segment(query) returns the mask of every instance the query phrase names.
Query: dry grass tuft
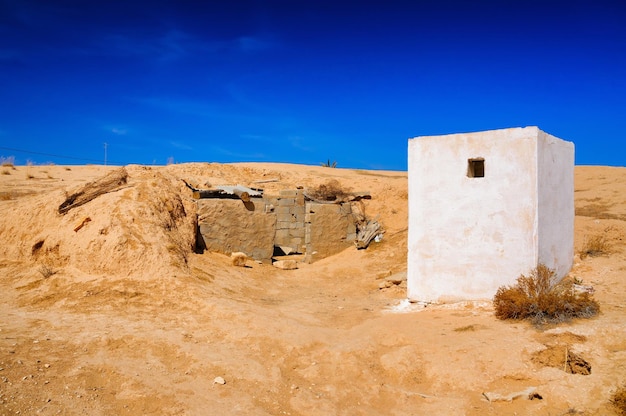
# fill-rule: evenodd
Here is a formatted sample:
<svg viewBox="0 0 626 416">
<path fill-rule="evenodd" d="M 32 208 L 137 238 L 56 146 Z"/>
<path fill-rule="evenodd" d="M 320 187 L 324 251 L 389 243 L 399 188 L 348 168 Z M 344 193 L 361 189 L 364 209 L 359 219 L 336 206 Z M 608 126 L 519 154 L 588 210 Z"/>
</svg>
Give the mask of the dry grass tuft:
<svg viewBox="0 0 626 416">
<path fill-rule="evenodd" d="M 15 165 L 15 160 L 14 156 L 4 157 L 5 156 L 0 156 L 0 166 L 5 167 L 9 167 L 13 168 Z"/>
<path fill-rule="evenodd" d="M 536 327 L 548 323 L 556 324 L 569 321 L 574 318 L 589 318 L 599 314 L 599 304 L 593 299 L 592 295 L 586 292 L 580 293 L 576 292 L 571 279 L 554 285 L 556 276 L 553 270 L 540 263 L 528 276 L 520 275 L 515 286 L 504 286 L 499 288 L 493 300 L 496 317 L 500 319 L 529 319 Z"/>
<path fill-rule="evenodd" d="M 579 252 L 580 258 L 583 259 L 588 256 L 594 257 L 609 254 L 610 250 L 610 246 L 605 235 L 603 234 L 597 234 L 592 236 L 585 236 L 583 246 Z"/>
<path fill-rule="evenodd" d="M 340 183 L 336 179 L 331 179 L 324 184 L 320 184 L 319 186 L 308 191 L 307 195 L 314 199 L 322 201 L 341 201 L 345 199 L 349 194 L 350 189 L 346 189 L 342 187 Z"/>
<path fill-rule="evenodd" d="M 615 391 L 612 396 L 610 400 L 611 403 L 616 409 L 619 415 L 626 415 L 626 384 L 624 384 Z"/>
<path fill-rule="evenodd" d="M 57 271 L 53 269 L 53 268 L 49 266 L 44 264 L 38 269 L 39 273 L 45 278 L 48 278 L 57 273 Z"/>
<path fill-rule="evenodd" d="M 5 169 L 3 169 L 2 172 L 3 175 L 9 175 L 11 174 L 9 170 Z"/>
</svg>

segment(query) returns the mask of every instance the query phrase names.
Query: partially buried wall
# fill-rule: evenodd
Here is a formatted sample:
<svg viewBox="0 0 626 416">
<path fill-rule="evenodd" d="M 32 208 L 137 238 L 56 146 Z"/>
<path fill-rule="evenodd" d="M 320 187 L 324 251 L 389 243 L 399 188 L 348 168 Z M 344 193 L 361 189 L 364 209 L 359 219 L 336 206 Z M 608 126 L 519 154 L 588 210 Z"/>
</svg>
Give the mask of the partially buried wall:
<svg viewBox="0 0 626 416">
<path fill-rule="evenodd" d="M 273 254 L 276 216 L 272 211 L 272 207 L 261 199 L 253 199 L 249 202 L 233 199 L 198 199 L 198 218 L 200 246 L 205 250 L 220 252 L 227 254 L 234 252 L 244 252 L 249 256 L 261 261 L 270 262 Z"/>
<path fill-rule="evenodd" d="M 206 250 L 225 253 L 242 252 L 257 260 L 270 263 L 275 252 L 287 254 L 305 254 L 305 261 L 309 263 L 334 254 L 352 245 L 356 237 L 356 228 L 350 203 L 324 204 L 306 200 L 302 190 L 282 190 L 278 197 L 253 198 L 248 203 L 235 199 L 199 199 L 198 204 L 199 246 Z"/>
</svg>

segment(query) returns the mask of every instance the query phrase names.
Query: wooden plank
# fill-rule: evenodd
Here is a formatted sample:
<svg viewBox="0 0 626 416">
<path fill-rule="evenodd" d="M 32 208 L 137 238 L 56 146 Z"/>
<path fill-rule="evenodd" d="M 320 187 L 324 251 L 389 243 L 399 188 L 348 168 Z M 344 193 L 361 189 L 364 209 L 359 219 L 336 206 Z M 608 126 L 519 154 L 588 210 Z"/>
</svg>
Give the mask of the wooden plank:
<svg viewBox="0 0 626 416">
<path fill-rule="evenodd" d="M 101 178 L 89 183 L 76 192 L 67 197 L 65 201 L 59 206 L 58 211 L 60 214 L 64 214 L 74 208 L 85 204 L 103 194 L 117 190 L 127 183 L 128 175 L 127 170 L 123 167 L 113 171 Z"/>
</svg>

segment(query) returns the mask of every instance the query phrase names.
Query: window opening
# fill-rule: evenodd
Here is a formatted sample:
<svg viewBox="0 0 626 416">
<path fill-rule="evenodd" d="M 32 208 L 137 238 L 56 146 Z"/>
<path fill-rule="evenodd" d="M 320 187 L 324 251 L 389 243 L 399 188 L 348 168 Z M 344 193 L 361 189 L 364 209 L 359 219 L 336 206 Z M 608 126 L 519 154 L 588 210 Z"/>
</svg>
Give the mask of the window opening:
<svg viewBox="0 0 626 416">
<path fill-rule="evenodd" d="M 473 158 L 468 160 L 468 167 L 467 176 L 471 178 L 479 178 L 484 177 L 485 168 L 484 167 L 484 158 Z"/>
</svg>

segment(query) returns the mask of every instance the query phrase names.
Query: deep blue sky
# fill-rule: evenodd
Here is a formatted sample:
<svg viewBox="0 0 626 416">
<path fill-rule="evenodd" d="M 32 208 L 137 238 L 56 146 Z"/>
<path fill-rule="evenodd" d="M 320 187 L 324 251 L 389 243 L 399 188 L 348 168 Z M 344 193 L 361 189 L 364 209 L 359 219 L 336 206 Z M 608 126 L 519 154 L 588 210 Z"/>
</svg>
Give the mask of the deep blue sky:
<svg viewBox="0 0 626 416">
<path fill-rule="evenodd" d="M 0 156 L 14 156 L 17 163 L 83 164 L 104 162 L 104 142 L 109 164 L 165 164 L 170 158 L 176 162 L 203 161 L 209 162 L 262 161 L 313 164 L 336 159 L 339 167 L 406 170 L 407 139 L 412 137 L 535 125 L 551 134 L 576 144 L 576 164 L 625 166 L 626 104 L 626 1 L 393 1 L 205 1 L 109 1 L 0 0 Z"/>
</svg>

